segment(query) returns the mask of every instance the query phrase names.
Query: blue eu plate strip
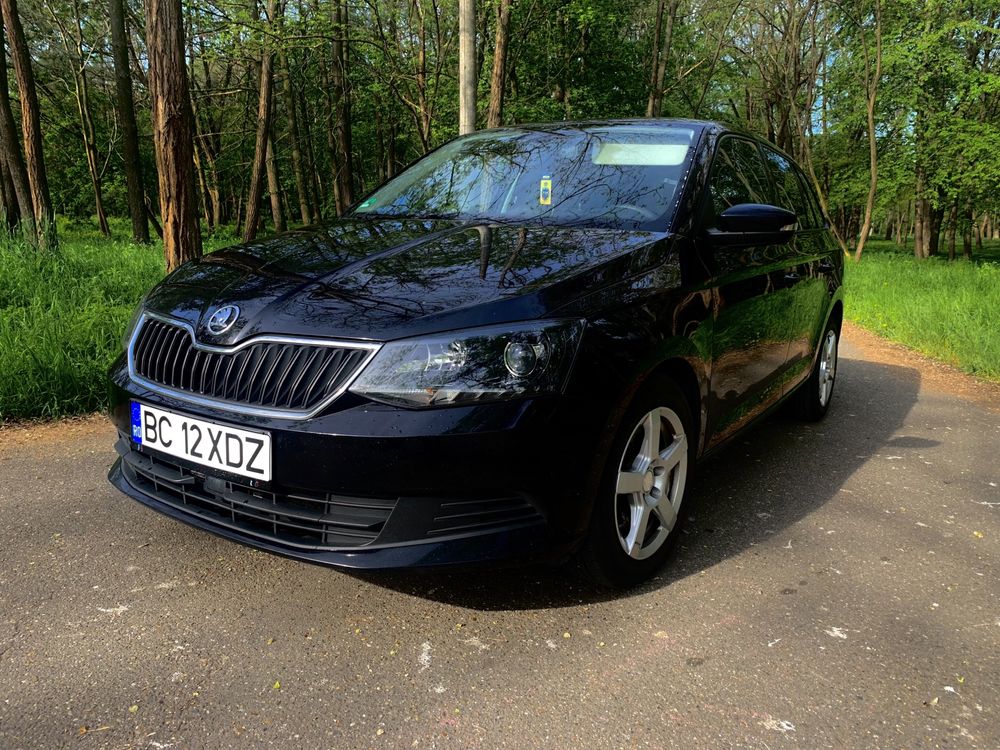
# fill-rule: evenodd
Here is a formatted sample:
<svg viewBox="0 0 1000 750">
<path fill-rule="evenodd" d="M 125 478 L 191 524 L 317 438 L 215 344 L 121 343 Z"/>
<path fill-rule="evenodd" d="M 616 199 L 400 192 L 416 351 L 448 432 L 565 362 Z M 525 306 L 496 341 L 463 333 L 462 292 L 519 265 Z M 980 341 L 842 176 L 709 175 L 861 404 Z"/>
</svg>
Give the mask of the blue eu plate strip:
<svg viewBox="0 0 1000 750">
<path fill-rule="evenodd" d="M 137 444 L 141 444 L 142 440 L 141 419 L 141 408 L 138 402 L 133 401 L 131 404 L 131 432 L 132 438 Z"/>
</svg>

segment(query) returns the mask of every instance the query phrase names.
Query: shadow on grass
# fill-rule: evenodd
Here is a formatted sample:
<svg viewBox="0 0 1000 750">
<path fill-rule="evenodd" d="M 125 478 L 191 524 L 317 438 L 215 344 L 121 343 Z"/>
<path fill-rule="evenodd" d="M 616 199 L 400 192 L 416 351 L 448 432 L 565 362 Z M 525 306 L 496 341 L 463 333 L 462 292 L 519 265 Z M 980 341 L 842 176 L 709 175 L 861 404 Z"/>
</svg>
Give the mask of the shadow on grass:
<svg viewBox="0 0 1000 750">
<path fill-rule="evenodd" d="M 912 368 L 842 358 L 835 398 L 827 418 L 819 424 L 803 424 L 780 414 L 764 421 L 702 465 L 685 501 L 693 504 L 687 524 L 665 570 L 650 582 L 624 593 L 597 589 L 573 565 L 502 568 L 439 569 L 382 573 L 350 573 L 368 583 L 439 602 L 483 611 L 523 610 L 566 607 L 644 594 L 721 563 L 757 544 L 765 543 L 836 497 L 844 483 L 879 450 L 889 446 L 895 451 L 933 447 L 935 441 L 893 434 L 902 427 L 918 396 L 920 373 Z"/>
</svg>

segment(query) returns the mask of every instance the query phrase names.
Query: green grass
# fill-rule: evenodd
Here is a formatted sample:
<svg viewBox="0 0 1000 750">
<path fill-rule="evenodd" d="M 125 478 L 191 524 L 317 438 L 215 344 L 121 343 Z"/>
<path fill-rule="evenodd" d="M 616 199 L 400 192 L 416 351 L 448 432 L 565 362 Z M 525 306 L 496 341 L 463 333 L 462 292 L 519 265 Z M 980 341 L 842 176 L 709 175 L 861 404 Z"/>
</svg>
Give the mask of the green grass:
<svg viewBox="0 0 1000 750">
<path fill-rule="evenodd" d="M 115 222 L 111 239 L 103 238 L 94 228 L 60 223 L 60 251 L 53 254 L 41 254 L 17 239 L 0 238 L 0 422 L 86 413 L 105 406 L 107 398 L 106 369 L 120 350 L 120 339 L 138 301 L 163 275 L 162 246 L 137 246 L 128 241 L 128 226 Z M 225 243 L 212 241 L 206 243 L 211 249 Z"/>
<path fill-rule="evenodd" d="M 1000 242 L 989 241 L 973 262 L 938 258 L 915 260 L 911 250 L 880 241 L 869 244 L 860 263 L 847 262 L 845 314 L 849 319 L 874 332 L 981 377 L 1000 381 Z"/>
<path fill-rule="evenodd" d="M 114 221 L 112 239 L 102 238 L 93 226 L 59 222 L 61 249 L 57 254 L 40 255 L 20 241 L 0 238 L 0 422 L 88 413 L 107 404 L 106 368 L 120 351 L 120 337 L 140 297 L 163 276 L 162 248 L 157 244 L 145 247 L 129 243 L 127 223 Z M 976 261 L 915 260 L 907 250 L 886 242 L 871 242 L 860 265 L 848 262 L 846 317 L 870 330 L 986 378 L 1000 380 L 1000 242 L 990 242 Z M 206 240 L 206 251 L 232 243 L 231 235 Z"/>
</svg>

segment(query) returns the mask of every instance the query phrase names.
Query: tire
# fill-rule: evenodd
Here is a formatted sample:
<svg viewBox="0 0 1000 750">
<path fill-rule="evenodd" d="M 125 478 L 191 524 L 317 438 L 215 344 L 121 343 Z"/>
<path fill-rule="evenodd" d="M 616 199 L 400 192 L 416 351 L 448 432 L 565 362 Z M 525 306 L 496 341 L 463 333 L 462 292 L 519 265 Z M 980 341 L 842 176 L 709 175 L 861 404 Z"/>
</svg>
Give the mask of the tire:
<svg viewBox="0 0 1000 750">
<path fill-rule="evenodd" d="M 795 394 L 795 412 L 797 417 L 805 421 L 815 422 L 820 420 L 826 415 L 832 399 L 838 362 L 839 336 L 839 326 L 831 321 L 825 329 L 820 341 L 818 354 L 810 375 Z"/>
<path fill-rule="evenodd" d="M 693 420 L 687 399 L 673 382 L 658 378 L 643 388 L 633 400 L 612 443 L 592 511 L 589 529 L 581 554 L 587 573 L 599 584 L 614 588 L 633 586 L 649 578 L 662 567 L 679 537 L 685 510 L 683 501 L 692 462 Z M 655 442 L 655 453 L 649 440 L 651 432 Z"/>
</svg>

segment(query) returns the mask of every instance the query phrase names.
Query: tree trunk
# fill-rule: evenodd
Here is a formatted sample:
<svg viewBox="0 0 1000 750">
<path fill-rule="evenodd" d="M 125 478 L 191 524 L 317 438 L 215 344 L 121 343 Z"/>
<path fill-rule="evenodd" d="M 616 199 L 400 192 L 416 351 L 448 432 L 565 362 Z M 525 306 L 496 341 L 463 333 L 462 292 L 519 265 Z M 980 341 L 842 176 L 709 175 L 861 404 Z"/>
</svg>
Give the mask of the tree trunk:
<svg viewBox="0 0 1000 750">
<path fill-rule="evenodd" d="M 493 61 L 490 82 L 490 96 L 486 124 L 488 128 L 499 127 L 502 123 L 502 119 L 506 81 L 506 71 L 509 40 L 509 31 L 512 0 L 501 0 L 497 12 L 497 23 L 495 37 Z"/>
<path fill-rule="evenodd" d="M 936 256 L 939 252 L 941 226 L 943 221 L 944 213 L 944 208 L 938 208 L 928 210 L 928 217 L 930 225 L 929 230 L 929 237 L 928 256 Z"/>
<path fill-rule="evenodd" d="M 18 205 L 18 215 L 21 221 L 27 222 L 28 233 L 34 235 L 34 212 L 27 172 L 19 143 L 19 139 L 9 96 L 9 88 L 2 19 L 0 17 L 0 158 L 7 170 L 11 183 L 11 188 Z M 8 214 L 8 222 L 13 218 Z"/>
<path fill-rule="evenodd" d="M 220 187 L 217 162 L 211 137 L 202 131 L 201 117 L 197 106 L 197 102 L 192 91 L 191 105 L 192 109 L 192 121 L 194 126 L 195 146 L 193 153 L 198 171 L 198 177 L 202 187 L 207 216 L 206 222 L 211 232 L 217 229 L 223 223 L 223 206 Z"/>
<path fill-rule="evenodd" d="M 4 162 L 0 159 L 0 195 L 2 200 L 3 212 L 3 219 L 7 229 L 11 231 L 15 230 L 19 224 L 20 214 L 20 209 L 9 170 Z"/>
<path fill-rule="evenodd" d="M 281 188 L 277 170 L 276 160 L 274 154 L 273 138 L 269 135 L 267 141 L 266 169 L 269 195 L 273 221 L 276 233 L 286 232 L 286 225 L 282 202 Z"/>
<path fill-rule="evenodd" d="M 303 164 L 302 150 L 300 144 L 297 120 L 297 110 L 291 74 L 286 53 L 282 50 L 279 54 L 279 63 L 284 84 L 283 91 L 291 154 L 292 166 L 300 212 L 300 217 L 303 224 L 308 225 L 312 223 L 308 184 L 306 180 Z"/>
<path fill-rule="evenodd" d="M 274 50 L 270 41 L 266 40 L 262 43 L 261 56 L 255 146 L 246 207 L 246 218 L 243 234 L 243 242 L 250 242 L 257 236 L 266 167 L 267 145 L 271 116 Z M 273 28 L 282 8 L 277 0 L 268 0 L 267 9 L 268 25 Z"/>
<path fill-rule="evenodd" d="M 88 169 L 91 180 L 95 203 L 95 211 L 101 233 L 106 237 L 110 236 L 110 230 L 103 204 L 103 193 L 101 179 L 101 170 L 97 148 L 95 128 L 91 111 L 89 87 L 86 65 L 86 54 L 84 48 L 81 7 L 78 0 L 74 4 L 75 35 L 73 40 L 74 46 L 74 73 L 75 95 Z"/>
<path fill-rule="evenodd" d="M 122 143 L 129 211 L 131 219 L 133 240 L 138 243 L 147 244 L 150 240 L 149 230 L 145 209 L 144 188 L 132 83 L 129 67 L 128 46 L 123 0 L 109 0 L 109 8 L 118 114 L 122 124 Z"/>
<path fill-rule="evenodd" d="M 948 259 L 954 261 L 956 253 L 956 232 L 958 220 L 958 208 L 957 203 L 952 205 L 949 214 L 948 224 L 946 232 L 946 238 L 948 253 Z"/>
<path fill-rule="evenodd" d="M 321 221 L 323 205 L 325 200 L 324 187 L 320 179 L 316 150 L 314 146 L 309 108 L 304 96 L 301 95 L 297 97 L 297 102 L 301 107 L 301 120 L 306 162 L 306 172 L 310 185 L 309 196 L 310 194 L 312 220 L 316 222 Z"/>
<path fill-rule="evenodd" d="M 153 135 L 158 175 L 160 210 L 163 223 L 164 253 L 168 272 L 190 259 L 200 257 L 202 250 L 201 237 L 197 221 L 197 198 L 194 179 L 193 142 L 193 121 L 186 66 L 182 4 L 180 0 L 146 0 L 146 35 L 149 64 L 148 77 L 152 108 Z"/>
<path fill-rule="evenodd" d="M 855 263 L 860 261 L 870 230 L 876 195 L 878 179 L 878 162 L 875 115 L 877 102 L 878 84 L 881 76 L 882 52 L 881 1 L 876 0 L 874 4 L 875 26 L 875 51 L 874 70 L 868 55 L 868 45 L 864 27 L 861 28 L 862 38 L 865 42 L 866 121 L 869 151 L 870 181 L 864 211 L 864 216 L 855 251 Z"/>
<path fill-rule="evenodd" d="M 335 40 L 332 49 L 332 79 L 331 86 L 335 124 L 335 142 L 332 156 L 335 164 L 335 201 L 338 215 L 342 215 L 353 202 L 353 188 L 352 137 L 349 68 L 349 24 L 347 0 L 336 0 L 334 7 Z"/>
<path fill-rule="evenodd" d="M 654 41 L 653 57 L 651 66 L 650 89 L 648 97 L 646 113 L 646 117 L 658 117 L 662 115 L 662 109 L 666 71 L 672 45 L 672 39 L 680 2 L 680 0 L 660 0 L 658 5 Z M 663 29 L 663 16 L 666 9 L 666 30 Z"/>
<path fill-rule="evenodd" d="M 4 23 L 9 32 L 9 46 L 19 89 L 26 169 L 32 202 L 38 245 L 40 249 L 57 249 L 57 239 L 54 214 L 47 179 L 42 142 L 40 112 L 31 59 L 22 25 L 18 13 L 17 0 L 0 0 Z"/>
<path fill-rule="evenodd" d="M 475 0 L 459 0 L 459 135 L 473 132 L 476 127 L 476 49 Z"/>
</svg>

